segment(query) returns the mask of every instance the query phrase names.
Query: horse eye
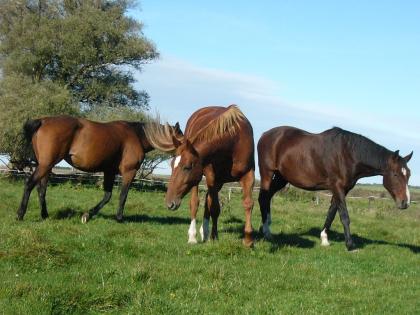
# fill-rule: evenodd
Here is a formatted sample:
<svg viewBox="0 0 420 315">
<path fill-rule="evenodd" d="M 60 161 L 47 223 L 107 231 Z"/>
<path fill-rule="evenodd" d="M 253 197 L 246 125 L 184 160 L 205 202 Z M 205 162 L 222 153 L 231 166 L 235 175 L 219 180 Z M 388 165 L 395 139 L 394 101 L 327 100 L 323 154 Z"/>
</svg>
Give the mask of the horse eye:
<svg viewBox="0 0 420 315">
<path fill-rule="evenodd" d="M 188 165 L 190 166 L 185 166 L 184 165 L 183 170 L 187 171 L 191 171 L 192 169 L 192 165 Z"/>
</svg>

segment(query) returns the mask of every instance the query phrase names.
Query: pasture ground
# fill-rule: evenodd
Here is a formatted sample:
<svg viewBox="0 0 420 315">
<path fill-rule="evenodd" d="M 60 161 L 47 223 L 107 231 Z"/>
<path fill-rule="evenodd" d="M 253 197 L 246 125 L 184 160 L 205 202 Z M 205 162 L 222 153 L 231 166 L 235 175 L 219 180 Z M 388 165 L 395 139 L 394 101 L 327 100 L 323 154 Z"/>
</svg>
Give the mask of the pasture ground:
<svg viewBox="0 0 420 315">
<path fill-rule="evenodd" d="M 80 221 L 80 215 L 103 196 L 99 188 L 65 184 L 49 187 L 47 194 L 50 218 L 45 221 L 40 220 L 36 189 L 32 195 L 25 222 L 15 222 L 15 214 L 23 189 L 23 182 L 0 178 L 0 314 L 92 314 L 103 313 L 126 314 L 334 314 L 418 314 L 420 310 L 420 204 L 415 204 L 403 211 L 394 208 L 394 204 L 388 200 L 375 200 L 369 208 L 367 199 L 348 200 L 352 233 L 360 251 L 352 253 L 345 251 L 343 229 L 337 216 L 330 234 L 331 247 L 325 248 L 320 247 L 319 235 L 328 207 L 328 200 L 322 199 L 317 207 L 312 200 L 312 194 L 294 191 L 276 196 L 273 202 L 273 239 L 269 241 L 257 239 L 254 249 L 243 248 L 241 240 L 244 216 L 239 194 L 234 194 L 231 203 L 225 202 L 219 222 L 219 241 L 188 245 L 186 241 L 189 222 L 188 203 L 185 199 L 182 206 L 176 213 L 164 209 L 164 193 L 130 191 L 126 207 L 124 223 L 117 223 L 114 218 L 117 201 L 117 189 L 112 199 L 99 216 L 84 226 Z M 255 205 L 252 225 L 256 231 L 260 225 L 259 205 Z"/>
</svg>

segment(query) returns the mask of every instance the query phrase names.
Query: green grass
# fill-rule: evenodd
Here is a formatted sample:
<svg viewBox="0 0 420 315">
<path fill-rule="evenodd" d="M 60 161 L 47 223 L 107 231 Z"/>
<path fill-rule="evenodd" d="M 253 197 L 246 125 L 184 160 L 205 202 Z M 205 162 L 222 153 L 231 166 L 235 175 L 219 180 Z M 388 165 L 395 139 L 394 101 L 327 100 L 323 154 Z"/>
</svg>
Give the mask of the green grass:
<svg viewBox="0 0 420 315">
<path fill-rule="evenodd" d="M 342 227 L 338 217 L 334 223 L 330 239 L 332 246 L 325 248 L 319 246 L 319 236 L 329 202 L 322 198 L 319 206 L 314 205 L 309 194 L 297 192 L 276 196 L 273 202 L 273 240 L 269 242 L 257 239 L 254 249 L 243 248 L 241 238 L 244 217 L 239 194 L 235 194 L 230 203 L 225 202 L 219 222 L 219 241 L 198 244 L 193 246 L 187 244 L 187 231 L 189 224 L 188 202 L 184 201 L 182 206 L 176 213 L 165 210 L 163 193 L 130 191 L 125 211 L 126 221 L 121 224 L 113 220 L 117 203 L 117 189 L 112 200 L 97 218 L 84 225 L 80 224 L 80 214 L 96 203 L 102 196 L 101 189 L 67 185 L 49 187 L 47 194 L 50 218 L 45 221 L 40 220 L 36 190 L 32 195 L 25 222 L 15 222 L 15 213 L 22 193 L 23 183 L 0 179 L 0 314 L 95 314 L 99 313 L 128 314 L 342 314 L 414 314 L 420 311 L 420 211 L 418 203 L 403 211 L 397 210 L 391 201 L 376 199 L 369 210 L 367 200 L 348 200 L 353 237 L 360 250 L 355 253 L 347 253 L 343 240 Z M 256 204 L 253 219 L 254 229 L 258 229 L 260 220 L 259 208 Z"/>
</svg>

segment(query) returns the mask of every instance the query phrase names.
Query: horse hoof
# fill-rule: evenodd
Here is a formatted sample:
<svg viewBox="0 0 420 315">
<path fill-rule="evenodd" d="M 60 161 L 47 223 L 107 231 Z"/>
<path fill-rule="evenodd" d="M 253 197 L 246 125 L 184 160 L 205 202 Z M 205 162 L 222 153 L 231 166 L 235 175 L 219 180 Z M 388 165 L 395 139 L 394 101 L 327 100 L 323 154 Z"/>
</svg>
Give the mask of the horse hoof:
<svg viewBox="0 0 420 315">
<path fill-rule="evenodd" d="M 189 239 L 188 242 L 188 244 L 193 244 L 191 245 L 197 244 L 197 240 L 195 239 Z"/>
<path fill-rule="evenodd" d="M 321 242 L 321 246 L 326 247 L 330 246 L 330 243 L 327 241 L 322 240 Z"/>
<path fill-rule="evenodd" d="M 17 221 L 23 221 L 23 216 L 18 215 L 16 218 Z"/>
<path fill-rule="evenodd" d="M 264 233 L 264 239 L 268 241 L 272 240 L 272 234 L 270 233 Z"/>
<path fill-rule="evenodd" d="M 123 221 L 123 216 L 118 216 L 117 214 L 116 219 L 116 221 L 120 223 L 124 222 Z"/>
<path fill-rule="evenodd" d="M 248 248 L 253 248 L 254 244 L 253 240 L 249 240 L 243 239 L 243 245 Z"/>
<path fill-rule="evenodd" d="M 44 220 L 48 218 L 50 216 L 47 214 L 41 214 L 41 218 Z"/>
<path fill-rule="evenodd" d="M 254 246 L 254 242 L 252 238 L 253 237 L 247 236 L 245 236 L 243 240 L 243 244 L 245 247 L 252 248 Z"/>
<path fill-rule="evenodd" d="M 353 249 L 348 249 L 348 252 L 351 253 L 355 253 L 359 252 L 359 249 L 355 248 L 351 248 Z"/>
<path fill-rule="evenodd" d="M 86 224 L 89 220 L 89 215 L 90 214 L 87 213 L 83 214 L 81 220 L 83 224 Z"/>
</svg>

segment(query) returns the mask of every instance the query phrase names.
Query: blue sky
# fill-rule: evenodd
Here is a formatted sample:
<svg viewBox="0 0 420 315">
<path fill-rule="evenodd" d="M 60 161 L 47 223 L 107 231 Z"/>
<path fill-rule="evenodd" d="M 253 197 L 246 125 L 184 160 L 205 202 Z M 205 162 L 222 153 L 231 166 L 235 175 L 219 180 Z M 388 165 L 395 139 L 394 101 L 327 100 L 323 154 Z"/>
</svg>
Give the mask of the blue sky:
<svg viewBox="0 0 420 315">
<path fill-rule="evenodd" d="M 151 97 L 151 105 L 170 121 L 180 121 L 183 126 L 193 111 L 204 106 L 238 104 L 253 124 L 256 142 L 263 131 L 279 125 L 292 125 L 317 133 L 335 125 L 365 135 L 392 150 L 400 149 L 402 154 L 415 153 L 409 165 L 412 171 L 411 184 L 420 185 L 420 141 L 420 1 L 179 1 L 161 1 L 143 0 L 130 14 L 145 23 L 144 34 L 154 41 L 161 55 L 160 59 L 144 67 L 142 72 L 136 74 L 138 88 L 147 90 Z M 382 182 L 381 178 L 373 178 L 366 182 Z"/>
</svg>

